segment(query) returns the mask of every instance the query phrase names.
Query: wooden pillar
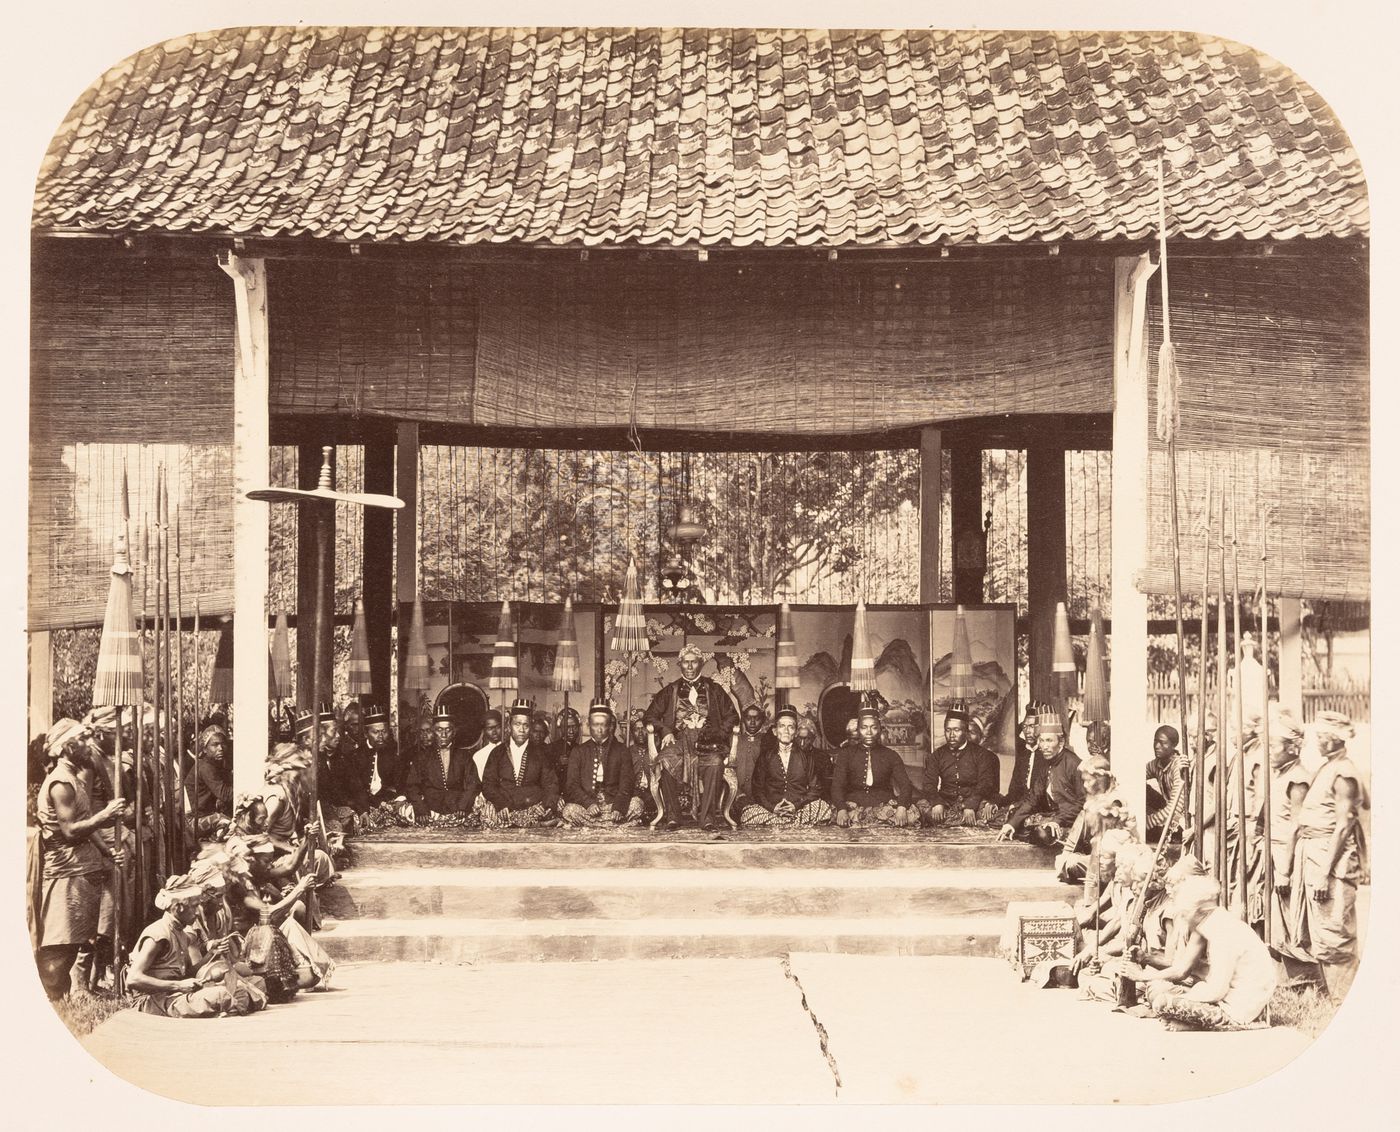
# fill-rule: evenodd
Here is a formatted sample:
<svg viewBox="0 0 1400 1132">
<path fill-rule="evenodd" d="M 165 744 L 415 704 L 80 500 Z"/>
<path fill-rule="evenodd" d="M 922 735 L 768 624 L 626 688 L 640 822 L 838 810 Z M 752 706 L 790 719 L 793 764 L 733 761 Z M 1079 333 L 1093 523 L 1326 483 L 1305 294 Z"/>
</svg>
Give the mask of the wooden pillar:
<svg viewBox="0 0 1400 1132">
<path fill-rule="evenodd" d="M 219 264 L 232 280 L 236 322 L 234 380 L 234 438 L 233 563 L 234 569 L 233 664 L 234 790 L 249 791 L 260 789 L 269 733 L 267 592 L 269 567 L 268 504 L 247 500 L 245 493 L 269 483 L 269 391 L 267 274 L 264 260 L 230 254 Z"/>
<path fill-rule="evenodd" d="M 1303 722 L 1302 673 L 1303 669 L 1301 611 L 1301 601 L 1297 598 L 1280 598 L 1278 603 L 1280 624 L 1278 701 L 1280 705 L 1292 711 L 1298 721 Z"/>
<path fill-rule="evenodd" d="M 953 600 L 960 603 L 975 604 L 983 602 L 986 564 L 986 543 L 983 525 L 982 480 L 982 451 L 980 447 L 960 444 L 951 447 L 951 534 L 953 545 Z"/>
<path fill-rule="evenodd" d="M 418 599 L 418 536 L 417 529 L 419 454 L 419 425 L 414 422 L 401 422 L 397 425 L 394 455 L 394 494 L 404 501 L 404 507 L 391 513 L 397 528 L 395 583 L 395 600 L 398 612 L 398 653 L 397 660 L 400 692 L 399 723 L 401 735 L 411 726 L 403 719 L 403 678 L 410 613 L 409 606 Z"/>
<path fill-rule="evenodd" d="M 939 428 L 926 427 L 921 430 L 920 457 L 920 600 L 924 603 L 935 603 L 941 600 L 941 508 L 943 489 L 942 462 L 942 434 Z"/>
<path fill-rule="evenodd" d="M 1027 450 L 1027 527 L 1030 691 L 1033 701 L 1054 699 L 1052 682 L 1053 642 L 1056 604 L 1067 599 L 1065 449 L 1062 423 L 1052 418 L 1036 435 Z"/>
<path fill-rule="evenodd" d="M 333 669 L 335 559 L 335 507 L 319 504 L 297 507 L 298 550 L 297 561 L 297 682 L 298 704 L 301 708 L 315 710 L 311 702 L 313 679 L 312 659 L 319 654 L 323 702 L 330 703 L 334 700 Z M 317 573 L 316 556 L 318 512 L 324 512 L 326 526 L 324 575 L 328 589 L 325 595 L 326 607 L 332 614 L 326 620 L 318 650 L 312 642 L 316 620 L 315 590 Z M 298 446 L 298 486 L 308 490 L 316 487 L 322 460 L 322 442 L 319 437 Z M 335 467 L 334 448 L 332 454 L 332 474 Z"/>
<path fill-rule="evenodd" d="M 385 508 L 364 508 L 363 513 L 363 592 L 374 704 L 389 706 L 390 689 L 391 635 L 394 601 L 394 513 Z M 395 469 L 395 445 L 384 440 L 367 440 L 364 449 L 364 492 L 391 495 L 394 491 Z"/>
<path fill-rule="evenodd" d="M 53 670 L 50 632 L 45 630 L 29 633 L 29 719 L 28 738 L 48 731 L 53 722 Z"/>
<path fill-rule="evenodd" d="M 1147 713 L 1147 643 L 1148 597 L 1138 587 L 1138 580 L 1147 567 L 1149 535 L 1147 497 L 1149 405 L 1146 322 L 1147 283 L 1155 269 L 1147 254 L 1116 259 L 1114 293 L 1114 399 L 1111 516 L 1112 528 L 1111 617 L 1112 621 L 1110 699 L 1112 761 L 1121 794 L 1145 829 L 1145 762 L 1150 749 L 1152 725 Z"/>
</svg>

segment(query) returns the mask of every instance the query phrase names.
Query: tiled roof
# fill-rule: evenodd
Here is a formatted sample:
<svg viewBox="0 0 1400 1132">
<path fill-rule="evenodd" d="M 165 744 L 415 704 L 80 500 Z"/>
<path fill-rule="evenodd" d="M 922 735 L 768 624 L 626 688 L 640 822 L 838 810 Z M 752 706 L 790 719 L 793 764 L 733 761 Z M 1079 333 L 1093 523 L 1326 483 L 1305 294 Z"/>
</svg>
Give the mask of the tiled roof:
<svg viewBox="0 0 1400 1132">
<path fill-rule="evenodd" d="M 321 237 L 356 240 L 600 244 L 864 245 L 1143 238 L 1156 233 L 1156 154 L 1166 156 L 1170 231 L 1196 238 L 1349 236 L 1368 232 L 1369 216 L 1363 173 L 1347 138 L 1323 99 L 1285 66 L 1235 43 L 1183 34 L 1065 34 L 1061 33 L 255 28 L 193 35 L 146 49 L 107 72 L 82 96 L 57 134 L 41 169 L 34 228 Z"/>
</svg>

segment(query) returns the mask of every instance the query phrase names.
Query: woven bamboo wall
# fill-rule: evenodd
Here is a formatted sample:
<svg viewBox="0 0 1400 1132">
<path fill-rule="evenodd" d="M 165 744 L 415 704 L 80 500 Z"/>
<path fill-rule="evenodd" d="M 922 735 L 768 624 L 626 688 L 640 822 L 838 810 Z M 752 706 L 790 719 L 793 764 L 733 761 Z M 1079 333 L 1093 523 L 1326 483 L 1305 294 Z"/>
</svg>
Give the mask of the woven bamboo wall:
<svg viewBox="0 0 1400 1132">
<path fill-rule="evenodd" d="M 1209 476 L 1232 486 L 1239 506 L 1240 587 L 1251 591 L 1259 580 L 1259 506 L 1274 508 L 1268 527 L 1270 592 L 1280 595 L 1359 600 L 1370 597 L 1370 553 L 1368 272 L 1365 261 L 1268 258 L 1242 261 L 1170 263 L 1171 323 L 1182 381 L 1178 466 L 1183 585 L 1191 593 L 1200 590 L 1202 540 L 1194 534 Z M 1166 451 L 1152 436 L 1149 479 L 1151 565 L 1144 584 L 1151 593 L 1171 593 L 1170 503 Z M 1151 298 L 1153 375 L 1160 336 L 1160 295 L 1154 282 Z"/>
</svg>

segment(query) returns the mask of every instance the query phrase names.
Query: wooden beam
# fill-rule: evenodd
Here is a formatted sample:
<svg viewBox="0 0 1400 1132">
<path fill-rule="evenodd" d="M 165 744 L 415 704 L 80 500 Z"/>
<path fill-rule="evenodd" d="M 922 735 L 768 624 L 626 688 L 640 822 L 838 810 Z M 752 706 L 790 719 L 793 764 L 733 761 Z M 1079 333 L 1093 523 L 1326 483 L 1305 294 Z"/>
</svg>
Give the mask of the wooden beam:
<svg viewBox="0 0 1400 1132">
<path fill-rule="evenodd" d="M 941 601 L 941 528 L 943 485 L 942 462 L 942 434 L 938 428 L 922 428 L 920 436 L 920 596 L 924 603 Z"/>
<path fill-rule="evenodd" d="M 404 501 L 404 507 L 393 513 L 396 531 L 395 605 L 398 611 L 398 651 L 395 659 L 400 699 L 398 713 L 400 736 L 406 736 L 413 726 L 407 719 L 403 688 L 404 666 L 407 655 L 407 639 L 410 623 L 410 604 L 418 600 L 418 531 L 417 526 L 419 459 L 419 426 L 412 422 L 400 422 L 396 427 L 394 457 L 394 494 Z"/>
<path fill-rule="evenodd" d="M 1138 587 L 1138 580 L 1147 565 L 1149 533 L 1147 515 L 1148 429 L 1148 374 L 1146 320 L 1147 284 L 1155 269 L 1147 254 L 1120 258 L 1115 265 L 1114 302 L 1114 427 L 1111 510 L 1112 531 L 1111 606 L 1112 622 L 1110 700 L 1113 764 L 1121 795 L 1145 829 L 1145 754 L 1151 745 L 1151 726 L 1147 716 L 1147 650 L 1148 598 Z"/>
<path fill-rule="evenodd" d="M 394 513 L 384 508 L 364 508 L 363 513 L 362 552 L 362 589 L 365 612 L 374 703 L 388 707 L 390 698 L 391 641 L 394 610 Z M 387 442 L 371 442 L 364 445 L 364 492 L 393 495 L 395 483 L 395 445 Z"/>
<path fill-rule="evenodd" d="M 1067 599 L 1065 448 L 1062 430 L 1053 426 L 1047 427 L 1027 451 L 1027 529 L 1030 690 L 1034 700 L 1054 699 L 1051 675 L 1056 604 Z"/>
<path fill-rule="evenodd" d="M 297 555 L 297 702 L 302 709 L 310 709 L 313 683 L 312 656 L 320 655 L 321 685 L 324 702 L 333 701 L 333 617 L 326 617 L 319 650 L 313 646 L 312 638 L 316 621 L 315 595 L 317 572 L 315 549 L 317 544 L 316 523 L 321 520 L 327 523 L 324 573 L 329 591 L 325 596 L 327 610 L 334 610 L 335 562 L 335 512 L 333 507 L 318 505 L 297 507 L 298 550 Z M 322 439 L 311 437 L 298 446 L 298 486 L 306 490 L 316 486 L 322 461 Z M 334 475 L 335 456 L 332 452 L 332 471 Z M 326 512 L 324 519 L 318 519 L 318 513 Z"/>
<path fill-rule="evenodd" d="M 1303 670 L 1301 600 L 1296 598 L 1279 597 L 1279 677 L 1278 698 L 1280 706 L 1290 709 L 1301 724 L 1303 717 L 1302 674 Z"/>
<path fill-rule="evenodd" d="M 953 546 L 953 600 L 960 603 L 975 604 L 983 602 L 986 559 L 986 546 L 983 528 L 982 485 L 982 448 L 958 443 L 951 447 L 951 535 Z"/>
<path fill-rule="evenodd" d="M 29 737 L 48 731 L 53 722 L 53 669 L 50 631 L 36 631 L 29 634 Z"/>
<path fill-rule="evenodd" d="M 264 259 L 229 254 L 219 264 L 232 281 L 236 323 L 234 373 L 234 499 L 233 503 L 234 565 L 233 669 L 234 700 L 232 709 L 237 738 L 233 771 L 235 791 L 252 791 L 261 788 L 263 764 L 269 746 L 267 596 L 269 563 L 268 504 L 247 500 L 245 492 L 266 485 L 269 478 L 269 386 L 267 276 Z"/>
</svg>

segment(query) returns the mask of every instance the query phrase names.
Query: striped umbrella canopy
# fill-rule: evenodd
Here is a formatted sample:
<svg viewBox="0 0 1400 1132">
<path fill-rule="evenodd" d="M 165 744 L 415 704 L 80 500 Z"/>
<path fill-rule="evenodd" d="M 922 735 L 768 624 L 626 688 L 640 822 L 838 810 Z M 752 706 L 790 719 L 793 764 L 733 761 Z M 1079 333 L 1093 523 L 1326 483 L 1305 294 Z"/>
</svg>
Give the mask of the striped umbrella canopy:
<svg viewBox="0 0 1400 1132">
<path fill-rule="evenodd" d="M 371 695 L 373 691 L 370 664 L 367 629 L 362 599 L 357 599 L 354 608 L 354 617 L 351 631 L 347 689 L 349 696 Z"/>
<path fill-rule="evenodd" d="M 1106 653 L 1101 611 L 1096 607 L 1091 610 L 1091 626 L 1088 649 L 1083 698 L 1083 723 L 1105 722 L 1109 721 L 1109 706 Z"/>
<path fill-rule="evenodd" d="M 140 641 L 137 636 L 132 601 L 132 572 L 129 564 L 125 533 L 116 534 L 109 594 L 98 656 L 92 701 L 94 707 L 118 707 L 141 704 L 144 679 Z"/>
<path fill-rule="evenodd" d="M 576 623 L 571 598 L 567 596 L 561 620 L 559 638 L 557 645 L 552 677 L 552 686 L 554 691 L 566 693 L 576 693 L 582 690 Z"/>
<path fill-rule="evenodd" d="M 414 602 L 406 648 L 402 684 L 403 692 L 427 692 L 430 687 L 430 664 L 426 648 L 425 627 L 421 600 Z"/>
<path fill-rule="evenodd" d="M 276 700 L 289 699 L 293 696 L 290 657 L 289 629 L 285 611 L 279 611 L 276 619 L 270 652 L 269 697 Z"/>
<path fill-rule="evenodd" d="M 612 651 L 624 654 L 635 654 L 650 651 L 635 558 L 629 563 L 611 645 Z"/>
<path fill-rule="evenodd" d="M 863 692 L 876 691 L 876 684 L 874 662 L 867 623 L 866 609 L 862 599 L 856 606 L 852 641 L 851 674 L 849 687 L 854 691 Z"/>
<path fill-rule="evenodd" d="M 951 680 L 954 698 L 966 702 L 971 698 L 973 681 L 973 664 L 964 606 L 960 604 L 956 609 L 953 642 L 951 657 Z"/>
<path fill-rule="evenodd" d="M 800 674 L 798 665 L 790 604 L 785 599 L 780 606 L 778 618 L 775 687 L 790 689 L 800 687 Z"/>
<path fill-rule="evenodd" d="M 1072 647 L 1066 607 L 1065 602 L 1056 602 L 1052 656 L 1052 686 L 1056 688 L 1060 697 L 1073 697 L 1077 691 L 1077 672 Z"/>
<path fill-rule="evenodd" d="M 233 643 L 230 619 L 224 618 L 220 631 L 220 635 L 215 655 L 210 687 L 210 704 L 231 704 L 233 700 Z"/>
<path fill-rule="evenodd" d="M 510 690 L 517 689 L 519 685 L 518 672 L 517 649 L 512 615 L 509 600 L 503 602 L 488 686 L 493 689 Z"/>
</svg>

